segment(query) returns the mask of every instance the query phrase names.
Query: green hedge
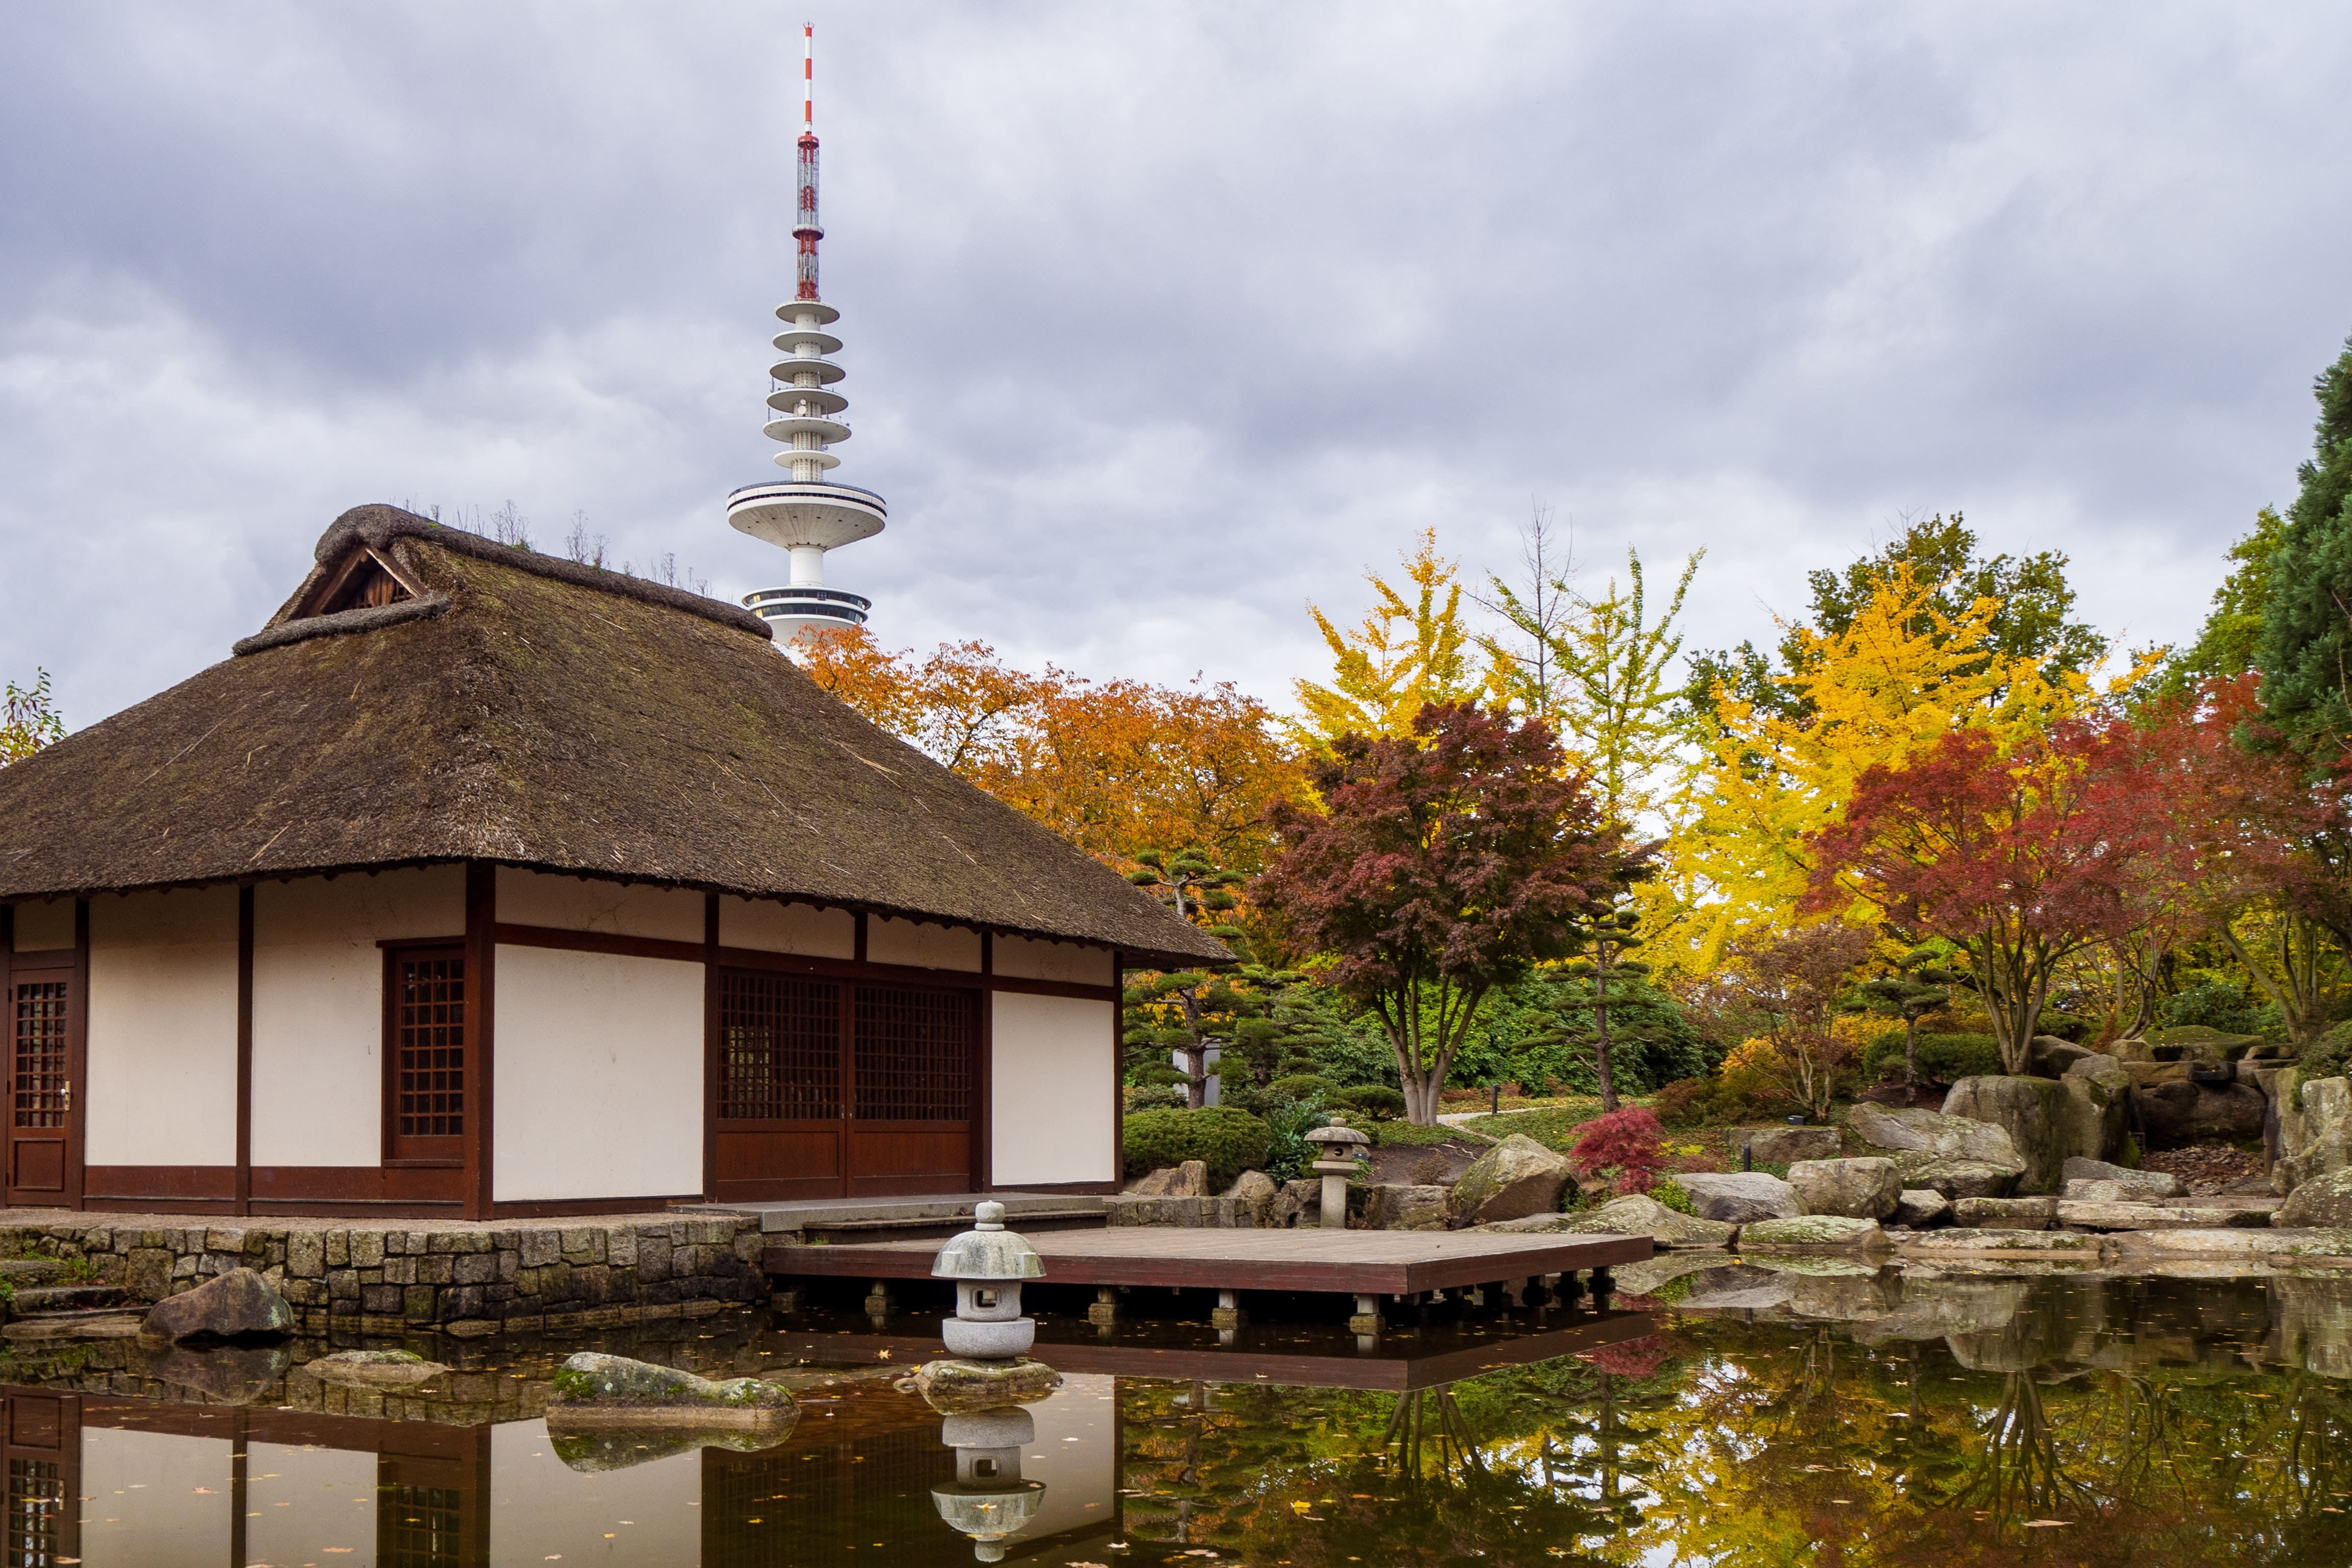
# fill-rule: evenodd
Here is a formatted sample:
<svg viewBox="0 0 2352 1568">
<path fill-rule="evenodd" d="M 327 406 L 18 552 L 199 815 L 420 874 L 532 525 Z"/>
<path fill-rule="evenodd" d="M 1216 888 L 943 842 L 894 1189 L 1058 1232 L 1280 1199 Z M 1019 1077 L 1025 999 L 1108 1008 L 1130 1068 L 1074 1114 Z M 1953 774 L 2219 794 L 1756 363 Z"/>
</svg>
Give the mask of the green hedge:
<svg viewBox="0 0 2352 1568">
<path fill-rule="evenodd" d="M 1922 1077 L 1948 1085 L 1965 1077 L 1999 1075 L 2003 1071 L 1996 1041 L 1987 1034 L 1920 1034 L 1916 1051 Z M 1903 1076 L 1905 1057 L 1904 1032 L 1898 1029 L 1880 1035 L 1865 1047 L 1863 1058 L 1864 1076 L 1874 1081 L 1899 1081 Z"/>
<path fill-rule="evenodd" d="M 1275 1079 L 1265 1086 L 1265 1093 L 1276 1100 L 1290 1102 L 1303 1101 L 1311 1098 L 1329 1099 L 1340 1089 L 1336 1080 L 1319 1074 L 1299 1073 Z"/>
<path fill-rule="evenodd" d="M 1273 1131 L 1261 1118 L 1234 1108 L 1218 1106 L 1196 1110 L 1176 1109 L 1129 1113 L 1124 1120 L 1123 1164 L 1129 1177 L 1197 1159 L 1207 1163 L 1213 1190 L 1223 1191 L 1244 1170 L 1265 1166 Z"/>
<path fill-rule="evenodd" d="M 1338 1090 L 1328 1098 L 1331 1106 L 1362 1120 L 1375 1121 L 1391 1121 L 1403 1116 L 1406 1109 L 1405 1098 L 1400 1090 L 1378 1085 L 1368 1085 Z"/>
</svg>

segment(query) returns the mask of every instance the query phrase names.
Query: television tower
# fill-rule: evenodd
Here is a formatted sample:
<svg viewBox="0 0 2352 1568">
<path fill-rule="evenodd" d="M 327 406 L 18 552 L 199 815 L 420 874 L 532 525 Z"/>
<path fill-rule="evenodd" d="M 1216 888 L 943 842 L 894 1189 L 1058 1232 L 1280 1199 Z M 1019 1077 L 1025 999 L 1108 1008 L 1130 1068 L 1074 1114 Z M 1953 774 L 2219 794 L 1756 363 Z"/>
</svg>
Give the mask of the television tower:
<svg viewBox="0 0 2352 1568">
<path fill-rule="evenodd" d="M 827 357 L 841 349 L 841 340 L 824 330 L 838 319 L 839 311 L 821 300 L 819 289 L 818 139 L 813 126 L 813 25 L 804 25 L 803 113 L 798 145 L 797 209 L 793 231 L 798 249 L 794 296 L 774 312 L 786 324 L 772 342 L 783 357 L 772 366 L 765 436 L 785 445 L 773 460 L 791 474 L 789 479 L 740 488 L 729 496 L 728 517 L 733 528 L 786 550 L 792 562 L 789 585 L 746 595 L 742 603 L 773 626 L 781 648 L 807 631 L 862 626 L 872 603 L 865 597 L 824 586 L 824 560 L 827 551 L 877 534 L 886 526 L 887 508 L 880 495 L 826 478 L 841 460 L 826 449 L 851 435 L 840 417 L 847 400 L 833 387 L 845 374 Z"/>
</svg>

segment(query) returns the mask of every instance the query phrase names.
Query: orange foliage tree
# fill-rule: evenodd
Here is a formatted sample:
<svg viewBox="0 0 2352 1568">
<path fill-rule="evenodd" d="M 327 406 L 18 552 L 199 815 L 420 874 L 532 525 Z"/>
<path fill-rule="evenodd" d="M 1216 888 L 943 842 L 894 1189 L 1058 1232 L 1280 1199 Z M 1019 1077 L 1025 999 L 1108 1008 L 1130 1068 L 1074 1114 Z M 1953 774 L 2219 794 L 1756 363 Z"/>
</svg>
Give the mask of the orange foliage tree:
<svg viewBox="0 0 2352 1568">
<path fill-rule="evenodd" d="M 985 642 L 944 643 L 926 656 L 887 650 L 859 629 L 828 632 L 803 646 L 802 667 L 822 686 L 868 719 L 1099 858 L 1127 863 L 1139 849 L 1203 847 L 1222 865 L 1251 872 L 1264 866 L 1272 839 L 1263 819 L 1269 805 L 1304 792 L 1303 763 L 1269 709 L 1228 683 L 1165 687 L 1128 679 L 1096 682 L 1050 666 L 1041 674 L 1012 668 Z"/>
</svg>

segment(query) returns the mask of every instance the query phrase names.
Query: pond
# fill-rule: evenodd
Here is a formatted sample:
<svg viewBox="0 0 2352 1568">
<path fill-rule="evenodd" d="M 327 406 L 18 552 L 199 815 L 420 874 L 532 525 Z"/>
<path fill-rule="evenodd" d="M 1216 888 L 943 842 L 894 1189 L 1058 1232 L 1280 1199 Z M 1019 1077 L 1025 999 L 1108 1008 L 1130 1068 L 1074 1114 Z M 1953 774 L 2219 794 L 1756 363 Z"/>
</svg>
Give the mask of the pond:
<svg viewBox="0 0 2352 1568">
<path fill-rule="evenodd" d="M 6 1564 L 214 1564 L 305 1568 L 481 1564 L 1045 1563 L 1754 1563 L 2347 1564 L 2352 1548 L 2352 1279 L 1985 1275 L 1680 1255 L 1635 1270 L 1612 1313 L 1450 1304 L 1369 1342 L 1333 1323 L 1260 1321 L 1220 1335 L 1182 1298 L 1112 1327 L 1047 1316 L 1037 1353 L 1066 1374 L 1008 1448 L 959 1468 L 940 1416 L 898 1384 L 935 1347 L 929 1313 L 731 1312 L 698 1321 L 555 1342 L 419 1341 L 411 1347 L 457 1364 L 409 1390 L 369 1391 L 323 1383 L 299 1369 L 322 1345 L 154 1353 L 131 1342 L 17 1346 L 5 1367 Z M 582 1347 L 791 1383 L 803 1401 L 797 1425 L 765 1449 L 646 1436 L 551 1440 L 541 1417 L 552 1366 Z"/>
</svg>

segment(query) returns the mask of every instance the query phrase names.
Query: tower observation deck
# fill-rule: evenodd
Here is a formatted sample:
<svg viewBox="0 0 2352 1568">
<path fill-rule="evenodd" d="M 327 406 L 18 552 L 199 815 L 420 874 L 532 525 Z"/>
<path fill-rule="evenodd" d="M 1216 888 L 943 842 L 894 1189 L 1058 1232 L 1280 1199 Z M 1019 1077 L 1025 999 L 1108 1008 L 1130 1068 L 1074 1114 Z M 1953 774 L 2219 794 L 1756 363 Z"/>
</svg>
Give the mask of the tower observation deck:
<svg viewBox="0 0 2352 1568">
<path fill-rule="evenodd" d="M 742 603 L 773 626 L 781 647 L 810 630 L 862 626 L 871 606 L 869 599 L 824 585 L 824 562 L 826 552 L 877 533 L 887 525 L 887 505 L 877 493 L 828 478 L 841 460 L 827 448 L 850 437 L 841 416 L 848 402 L 835 388 L 845 373 L 828 357 L 840 350 L 843 341 L 828 331 L 841 312 L 822 300 L 819 286 L 818 143 L 813 114 L 813 26 L 804 26 L 803 130 L 797 142 L 796 279 L 794 295 L 774 311 L 785 327 L 772 341 L 782 357 L 772 365 L 764 435 L 783 445 L 773 460 L 790 478 L 738 489 L 728 497 L 728 519 L 734 529 L 784 549 L 792 559 L 789 584 L 747 595 Z"/>
</svg>

